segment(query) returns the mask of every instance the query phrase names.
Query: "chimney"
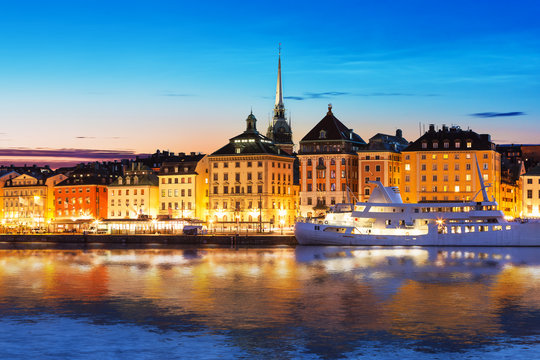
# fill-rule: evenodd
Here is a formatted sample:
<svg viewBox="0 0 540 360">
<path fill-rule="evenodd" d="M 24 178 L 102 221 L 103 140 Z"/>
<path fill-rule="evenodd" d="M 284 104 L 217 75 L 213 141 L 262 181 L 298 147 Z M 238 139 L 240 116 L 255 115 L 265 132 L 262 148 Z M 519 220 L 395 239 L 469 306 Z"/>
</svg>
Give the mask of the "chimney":
<svg viewBox="0 0 540 360">
<path fill-rule="evenodd" d="M 448 127 L 444 124 L 443 123 L 442 130 L 444 132 L 448 132 Z"/>
<path fill-rule="evenodd" d="M 433 124 L 429 124 L 429 132 L 434 132 L 435 130 L 435 125 Z"/>
<path fill-rule="evenodd" d="M 396 137 L 401 138 L 402 138 L 402 131 L 401 129 L 397 129 L 396 132 Z"/>
</svg>

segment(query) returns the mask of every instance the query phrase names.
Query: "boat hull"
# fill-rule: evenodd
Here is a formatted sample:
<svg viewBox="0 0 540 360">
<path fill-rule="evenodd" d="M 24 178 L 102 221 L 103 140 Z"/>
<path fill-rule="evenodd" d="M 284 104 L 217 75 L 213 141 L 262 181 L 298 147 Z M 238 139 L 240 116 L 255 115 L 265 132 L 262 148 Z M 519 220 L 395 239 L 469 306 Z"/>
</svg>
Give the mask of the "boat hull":
<svg viewBox="0 0 540 360">
<path fill-rule="evenodd" d="M 353 234 L 348 231 L 344 233 L 338 233 L 324 230 L 333 225 L 328 225 L 298 222 L 295 227 L 295 237 L 300 245 L 333 245 L 376 246 L 540 246 L 540 222 L 518 223 L 511 223 L 512 230 L 449 234 L 441 234 L 435 231 L 422 235 L 384 235 L 362 234 Z"/>
</svg>

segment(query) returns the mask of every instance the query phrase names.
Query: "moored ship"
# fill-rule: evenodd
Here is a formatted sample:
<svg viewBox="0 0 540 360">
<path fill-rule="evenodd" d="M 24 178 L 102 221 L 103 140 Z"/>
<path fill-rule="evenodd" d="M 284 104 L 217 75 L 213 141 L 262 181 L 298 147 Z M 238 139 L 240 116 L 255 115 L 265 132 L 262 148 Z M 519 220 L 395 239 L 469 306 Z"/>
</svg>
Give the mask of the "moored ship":
<svg viewBox="0 0 540 360">
<path fill-rule="evenodd" d="M 481 185 L 482 201 L 459 202 L 403 203 L 398 187 L 385 187 L 379 182 L 373 182 L 377 185 L 368 201 L 354 204 L 339 204 L 333 207 L 323 219 L 299 219 L 295 226 L 295 236 L 300 245 L 368 245 L 391 246 L 540 246 L 540 222 L 535 220 L 523 221 L 507 221 L 494 200 L 489 200 L 483 180 L 479 175 Z M 478 174 L 480 170 L 477 162 Z"/>
</svg>

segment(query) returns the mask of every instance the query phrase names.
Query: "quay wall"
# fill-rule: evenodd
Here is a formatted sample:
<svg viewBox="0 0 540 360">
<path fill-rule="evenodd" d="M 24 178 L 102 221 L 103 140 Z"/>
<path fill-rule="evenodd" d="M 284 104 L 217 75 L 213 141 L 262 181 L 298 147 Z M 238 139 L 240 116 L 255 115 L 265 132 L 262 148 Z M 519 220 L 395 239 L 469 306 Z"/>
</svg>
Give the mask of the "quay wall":
<svg viewBox="0 0 540 360">
<path fill-rule="evenodd" d="M 7 234 L 5 235 L 0 235 L 0 242 L 11 243 L 32 243 L 85 244 L 94 243 L 135 245 L 150 244 L 192 245 L 253 246 L 268 246 L 283 245 L 294 246 L 298 244 L 293 235 L 242 235 L 236 236 L 232 235 L 111 235 L 55 234 Z"/>
</svg>

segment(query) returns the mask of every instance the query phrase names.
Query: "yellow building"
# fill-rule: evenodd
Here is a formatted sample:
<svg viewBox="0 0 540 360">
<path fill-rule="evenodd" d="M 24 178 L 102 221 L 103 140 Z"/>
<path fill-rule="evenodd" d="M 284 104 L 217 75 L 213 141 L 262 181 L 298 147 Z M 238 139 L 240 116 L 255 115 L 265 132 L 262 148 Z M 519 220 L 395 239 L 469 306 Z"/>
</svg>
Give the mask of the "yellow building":
<svg viewBox="0 0 540 360">
<path fill-rule="evenodd" d="M 209 212 L 208 195 L 209 184 L 208 155 L 192 153 L 188 155 L 181 153 L 177 157 L 162 164 L 159 174 L 159 202 L 160 204 L 159 213 L 162 217 L 199 219 L 204 221 L 208 220 Z"/>
<path fill-rule="evenodd" d="M 540 165 L 537 166 L 528 170 L 522 177 L 522 184 L 523 188 L 522 195 L 522 217 L 527 218 L 540 218 Z"/>
<path fill-rule="evenodd" d="M 298 206 L 295 194 L 297 188 L 293 184 L 293 167 L 294 157 L 281 150 L 268 138 L 260 134 L 256 128 L 256 117 L 251 113 L 246 120 L 247 126 L 246 131 L 239 135 L 230 139 L 229 143 L 209 156 L 210 194 L 210 222 L 214 229 L 233 230 L 245 230 L 276 229 L 289 227 L 294 224 Z"/>
<path fill-rule="evenodd" d="M 108 210 L 108 219 L 123 219 L 127 218 L 131 219 L 144 218 L 153 218 L 157 217 L 159 209 L 159 183 L 158 176 L 149 168 L 139 163 L 134 163 L 129 164 L 129 168 L 124 171 L 124 176 L 120 176 L 112 183 L 108 187 L 108 199 L 109 203 Z"/>
<path fill-rule="evenodd" d="M 404 202 L 439 201 L 471 201 L 480 190 L 480 183 L 477 172 L 477 160 L 480 168 L 484 183 L 489 186 L 487 190 L 490 201 L 493 197 L 500 204 L 501 165 L 500 155 L 495 149 L 495 144 L 491 142 L 489 135 L 484 134 L 480 135 L 470 130 L 463 130 L 456 126 L 449 128 L 443 125 L 442 129 L 436 131 L 434 125 L 430 125 L 429 130 L 402 152 L 403 164 L 401 194 Z"/>
<path fill-rule="evenodd" d="M 6 225 L 22 226 L 32 228 L 46 228 L 48 224 L 55 214 L 54 197 L 54 186 L 58 183 L 67 178 L 67 176 L 60 174 L 47 177 L 45 175 L 33 174 L 22 174 L 6 181 L 3 188 L 4 192 L 3 204 L 4 208 L 4 217 Z"/>
</svg>

